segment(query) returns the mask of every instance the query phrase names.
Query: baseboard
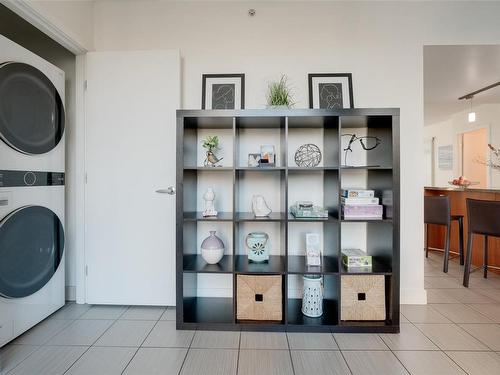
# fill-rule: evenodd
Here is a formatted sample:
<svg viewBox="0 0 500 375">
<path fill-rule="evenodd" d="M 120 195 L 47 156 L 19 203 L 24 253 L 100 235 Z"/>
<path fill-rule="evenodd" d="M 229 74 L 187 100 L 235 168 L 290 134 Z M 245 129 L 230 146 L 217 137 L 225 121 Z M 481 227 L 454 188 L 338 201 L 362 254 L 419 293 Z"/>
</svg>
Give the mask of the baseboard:
<svg viewBox="0 0 500 375">
<path fill-rule="evenodd" d="M 65 297 L 66 301 L 76 301 L 76 287 L 74 286 L 66 286 L 65 289 Z"/>
<path fill-rule="evenodd" d="M 427 304 L 427 293 L 425 289 L 401 289 L 400 302 L 402 304 Z"/>
</svg>

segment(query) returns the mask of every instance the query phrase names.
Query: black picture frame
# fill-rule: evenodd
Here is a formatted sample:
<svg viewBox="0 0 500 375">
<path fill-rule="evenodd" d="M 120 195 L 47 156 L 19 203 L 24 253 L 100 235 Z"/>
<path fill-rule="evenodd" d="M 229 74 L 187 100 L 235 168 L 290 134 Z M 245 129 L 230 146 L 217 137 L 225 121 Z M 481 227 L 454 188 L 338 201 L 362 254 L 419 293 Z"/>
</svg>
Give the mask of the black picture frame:
<svg viewBox="0 0 500 375">
<path fill-rule="evenodd" d="M 244 109 L 245 107 L 244 98 L 245 100 L 245 74 L 241 73 L 236 74 L 202 74 L 202 102 L 201 109 L 214 109 L 210 103 L 209 107 L 206 102 L 207 98 L 207 85 L 211 84 L 207 81 L 219 79 L 235 78 L 240 80 L 240 107 L 236 108 L 223 108 L 226 109 Z"/>
<path fill-rule="evenodd" d="M 310 73 L 308 75 L 309 97 L 309 108 L 313 109 L 314 108 L 321 108 L 319 105 L 315 107 L 314 99 L 314 95 L 313 78 L 347 78 L 347 85 L 349 101 L 349 108 L 354 108 L 353 92 L 352 77 L 352 73 Z M 323 108 L 328 108 L 327 106 Z"/>
</svg>

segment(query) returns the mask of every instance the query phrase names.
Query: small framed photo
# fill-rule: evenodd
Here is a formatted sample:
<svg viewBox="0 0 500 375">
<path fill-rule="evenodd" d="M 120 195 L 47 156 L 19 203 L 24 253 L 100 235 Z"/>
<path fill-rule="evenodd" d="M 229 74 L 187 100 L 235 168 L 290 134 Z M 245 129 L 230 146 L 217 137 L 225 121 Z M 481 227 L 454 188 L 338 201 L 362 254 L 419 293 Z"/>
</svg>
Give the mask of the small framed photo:
<svg viewBox="0 0 500 375">
<path fill-rule="evenodd" d="M 309 104 L 310 108 L 321 109 L 331 109 L 354 108 L 352 81 L 352 73 L 325 73 L 321 74 L 308 74 L 309 90 Z"/>
<path fill-rule="evenodd" d="M 245 74 L 202 74 L 202 109 L 244 109 Z"/>
<path fill-rule="evenodd" d="M 276 165 L 275 148 L 273 145 L 261 145 L 260 150 L 261 150 L 260 155 L 260 166 L 266 167 L 273 167 Z"/>
<path fill-rule="evenodd" d="M 260 153 L 251 153 L 249 154 L 248 155 L 248 167 L 257 167 L 259 166 L 260 158 Z"/>
</svg>

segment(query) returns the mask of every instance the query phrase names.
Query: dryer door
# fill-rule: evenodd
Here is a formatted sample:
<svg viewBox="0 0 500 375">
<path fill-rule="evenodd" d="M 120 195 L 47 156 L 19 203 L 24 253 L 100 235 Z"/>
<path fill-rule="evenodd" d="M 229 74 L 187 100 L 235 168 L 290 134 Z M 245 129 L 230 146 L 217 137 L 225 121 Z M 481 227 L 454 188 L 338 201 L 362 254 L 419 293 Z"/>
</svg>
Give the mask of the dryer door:
<svg viewBox="0 0 500 375">
<path fill-rule="evenodd" d="M 55 273 L 61 261 L 64 247 L 64 236 L 62 223 L 54 212 L 47 208 L 39 206 L 25 206 L 11 213 L 0 222 L 0 296 L 8 298 L 22 298 L 33 294 L 45 286 Z"/>
<path fill-rule="evenodd" d="M 52 82 L 39 70 L 27 64 L 21 63 L 9 62 L 0 65 L 0 136 L 9 146 L 25 154 L 41 154 L 49 152 L 58 144 L 63 135 L 65 124 L 64 110 L 60 96 Z"/>
</svg>

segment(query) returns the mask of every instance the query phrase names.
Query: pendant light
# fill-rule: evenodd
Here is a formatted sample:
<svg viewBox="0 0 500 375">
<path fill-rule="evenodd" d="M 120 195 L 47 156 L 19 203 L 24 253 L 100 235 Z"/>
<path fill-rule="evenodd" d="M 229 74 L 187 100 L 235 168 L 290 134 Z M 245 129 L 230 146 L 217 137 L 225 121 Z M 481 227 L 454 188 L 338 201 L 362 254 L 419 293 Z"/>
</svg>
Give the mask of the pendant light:
<svg viewBox="0 0 500 375">
<path fill-rule="evenodd" d="M 473 102 L 473 96 L 471 96 L 470 99 L 470 110 L 468 114 L 468 122 L 470 123 L 474 123 L 476 120 L 476 114 L 473 110 L 473 105 L 472 100 Z"/>
<path fill-rule="evenodd" d="M 458 100 L 470 100 L 470 110 L 468 114 L 468 122 L 473 124 L 476 120 L 476 114 L 473 110 L 472 100 L 473 100 L 474 95 L 478 94 L 491 89 L 495 87 L 500 86 L 500 81 L 499 81 L 475 91 L 464 95 L 458 98 Z"/>
</svg>

